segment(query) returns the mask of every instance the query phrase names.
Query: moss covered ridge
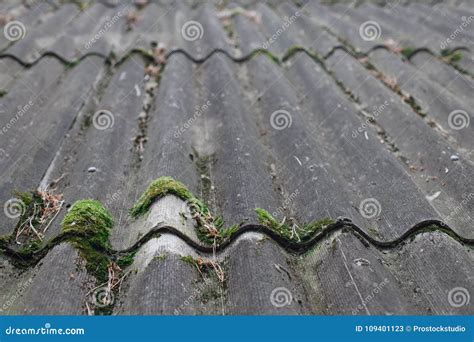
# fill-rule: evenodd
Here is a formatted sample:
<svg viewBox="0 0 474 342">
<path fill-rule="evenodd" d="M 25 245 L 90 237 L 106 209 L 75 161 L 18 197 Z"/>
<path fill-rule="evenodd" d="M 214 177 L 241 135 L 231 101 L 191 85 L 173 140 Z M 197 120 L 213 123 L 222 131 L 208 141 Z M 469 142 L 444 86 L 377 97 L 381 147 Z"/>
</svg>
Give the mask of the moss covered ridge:
<svg viewBox="0 0 474 342">
<path fill-rule="evenodd" d="M 86 237 L 89 242 L 103 249 L 108 249 L 110 246 L 109 239 L 110 232 L 114 224 L 111 214 L 105 209 L 101 203 L 95 200 L 87 199 L 75 202 L 74 204 L 64 218 L 61 225 L 61 233 L 73 233 L 76 235 Z"/>
<path fill-rule="evenodd" d="M 64 218 L 61 224 L 61 233 L 73 236 L 70 241 L 73 246 L 79 250 L 81 255 L 86 262 L 86 267 L 89 273 L 95 276 L 99 282 L 105 282 L 108 278 L 108 270 L 111 260 L 99 250 L 109 251 L 110 247 L 109 236 L 114 224 L 112 217 L 99 201 L 88 199 L 76 201 Z"/>
<path fill-rule="evenodd" d="M 145 191 L 134 206 L 131 208 L 130 213 L 132 217 L 136 218 L 147 213 L 153 202 L 169 194 L 174 195 L 189 203 L 196 205 L 201 208 L 205 207 L 203 203 L 199 200 L 188 190 L 186 186 L 170 177 L 164 176 L 153 181 Z"/>
<path fill-rule="evenodd" d="M 196 221 L 197 227 L 197 234 L 200 240 L 205 243 L 217 245 L 229 238 L 238 230 L 239 225 L 235 224 L 229 227 L 225 227 L 222 217 L 218 216 L 214 217 L 206 205 L 191 192 L 185 185 L 169 176 L 163 176 L 153 181 L 130 211 L 131 216 L 135 218 L 139 217 L 147 213 L 153 203 L 157 200 L 169 194 L 175 195 L 187 203 L 189 207 L 193 217 Z M 259 223 L 278 233 L 282 238 L 300 242 L 309 240 L 316 233 L 335 221 L 327 218 L 300 226 L 283 222 L 279 222 L 265 210 L 260 208 L 255 208 Z"/>
<path fill-rule="evenodd" d="M 259 223 L 271 229 L 277 233 L 282 237 L 288 240 L 292 240 L 300 242 L 304 242 L 309 240 L 316 234 L 321 231 L 328 226 L 335 223 L 335 221 L 329 218 L 324 218 L 320 220 L 311 222 L 303 225 L 299 226 L 295 223 L 291 224 L 286 223 L 285 221 L 281 222 L 277 220 L 269 213 L 265 210 L 260 208 L 256 208 L 255 211 L 256 211 Z"/>
<path fill-rule="evenodd" d="M 167 195 L 174 195 L 186 202 L 197 225 L 197 235 L 202 242 L 216 245 L 228 238 L 237 231 L 239 225 L 233 225 L 229 227 L 224 227 L 224 221 L 221 216 L 214 216 L 205 203 L 195 196 L 185 185 L 169 176 L 162 176 L 152 182 L 134 206 L 130 209 L 130 214 L 133 218 L 137 218 L 147 213 L 154 202 Z"/>
</svg>

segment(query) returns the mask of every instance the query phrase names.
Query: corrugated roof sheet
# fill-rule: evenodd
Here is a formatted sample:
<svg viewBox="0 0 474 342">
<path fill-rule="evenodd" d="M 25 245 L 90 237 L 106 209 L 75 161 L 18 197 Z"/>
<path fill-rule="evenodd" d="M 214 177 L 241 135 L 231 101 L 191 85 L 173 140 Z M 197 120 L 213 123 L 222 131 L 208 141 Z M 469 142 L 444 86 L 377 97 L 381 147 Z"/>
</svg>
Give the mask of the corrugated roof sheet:
<svg viewBox="0 0 474 342">
<path fill-rule="evenodd" d="M 428 6 L 422 2 L 396 5 L 297 2 L 227 4 L 139 1 L 132 3 L 107 2 L 80 4 L 49 2 L 19 5 L 12 1 L 0 4 L 4 34 L 0 38 L 1 137 L 0 156 L 0 193 L 5 215 L 0 215 L 2 239 L 0 309 L 5 314 L 472 314 L 474 221 L 473 178 L 472 90 L 474 86 L 472 12 L 468 2 L 455 1 Z M 100 256 L 115 262 L 126 256 L 131 264 L 109 267 L 108 283 L 99 281 L 76 237 L 61 233 L 61 220 L 75 201 L 87 198 L 99 200 L 115 220 L 107 249 L 96 248 Z M 240 229 L 229 239 L 210 245 L 201 239 L 192 203 L 172 194 L 155 200 L 147 214 L 135 219 L 128 211 L 155 178 L 171 175 L 207 204 L 212 212 Z M 39 209 L 13 198 L 12 191 L 31 189 L 62 195 L 65 205 L 45 222 L 37 222 Z M 293 229 L 286 239 L 260 221 L 254 209 L 262 207 L 282 222 L 278 228 Z M 301 242 L 305 223 L 331 218 L 333 222 Z"/>
</svg>

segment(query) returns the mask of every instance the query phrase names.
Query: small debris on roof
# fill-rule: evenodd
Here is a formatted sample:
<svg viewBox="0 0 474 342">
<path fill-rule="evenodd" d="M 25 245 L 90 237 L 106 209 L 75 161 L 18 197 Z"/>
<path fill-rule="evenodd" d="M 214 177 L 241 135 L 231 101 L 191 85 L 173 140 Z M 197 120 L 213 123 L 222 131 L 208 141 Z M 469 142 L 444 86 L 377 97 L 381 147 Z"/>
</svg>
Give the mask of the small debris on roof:
<svg viewBox="0 0 474 342">
<path fill-rule="evenodd" d="M 427 194 L 426 199 L 431 202 L 432 201 L 436 199 L 441 193 L 441 191 L 438 191 L 432 195 L 428 195 Z"/>
<path fill-rule="evenodd" d="M 385 39 L 384 45 L 391 51 L 398 54 L 401 53 L 402 49 L 402 48 L 398 42 L 391 38 L 386 40 Z"/>
<path fill-rule="evenodd" d="M 7 24 L 16 18 L 13 16 L 9 14 L 0 14 L 0 26 L 3 26 Z"/>
<path fill-rule="evenodd" d="M 245 10 L 244 8 L 240 7 L 235 7 L 235 8 L 223 10 L 217 13 L 217 17 L 221 20 L 223 21 L 228 20 L 234 16 L 239 14 L 245 16 L 256 23 L 259 24 L 261 23 L 261 16 L 259 12 L 252 10 Z"/>
</svg>

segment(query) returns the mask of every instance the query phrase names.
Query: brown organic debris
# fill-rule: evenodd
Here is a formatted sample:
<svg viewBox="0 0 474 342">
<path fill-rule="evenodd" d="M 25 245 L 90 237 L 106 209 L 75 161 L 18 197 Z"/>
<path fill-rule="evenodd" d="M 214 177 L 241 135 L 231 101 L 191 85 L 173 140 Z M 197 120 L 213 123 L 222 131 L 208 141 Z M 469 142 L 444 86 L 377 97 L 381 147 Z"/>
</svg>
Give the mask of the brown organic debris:
<svg viewBox="0 0 474 342">
<path fill-rule="evenodd" d="M 49 227 L 59 213 L 64 203 L 62 196 L 62 194 L 53 194 L 52 192 L 44 191 L 36 191 L 33 195 L 33 199 L 29 205 L 29 210 L 26 212 L 16 230 L 15 240 L 19 245 L 32 240 L 30 239 L 42 241 Z"/>
<path fill-rule="evenodd" d="M 231 19 L 234 16 L 238 14 L 243 15 L 258 24 L 262 23 L 261 22 L 261 16 L 259 12 L 251 10 L 247 10 L 241 7 L 234 7 L 236 8 L 229 9 L 225 9 L 218 12 L 217 15 L 218 18 L 223 21 Z"/>
<path fill-rule="evenodd" d="M 166 61 L 166 46 L 165 44 L 160 42 L 157 46 L 152 49 L 152 52 L 154 60 L 156 64 L 161 65 L 165 63 Z"/>
<path fill-rule="evenodd" d="M 403 49 L 398 42 L 392 39 L 388 39 L 384 41 L 384 43 L 385 47 L 390 51 L 396 54 L 400 54 L 401 53 Z"/>
<path fill-rule="evenodd" d="M 224 283 L 225 279 L 225 274 L 223 269 L 219 262 L 215 260 L 205 260 L 200 257 L 196 259 L 196 266 L 202 277 L 204 278 L 203 272 L 207 269 L 213 269 L 218 279 L 221 283 Z"/>
<path fill-rule="evenodd" d="M 142 8 L 148 4 L 149 0 L 134 0 L 133 2 L 136 7 L 138 8 Z"/>
<path fill-rule="evenodd" d="M 3 26 L 14 20 L 16 18 L 13 15 L 9 14 L 0 14 L 0 26 Z"/>
<path fill-rule="evenodd" d="M 124 274 L 122 269 L 114 262 L 110 262 L 107 268 L 108 274 L 108 280 L 105 282 L 91 289 L 86 295 L 88 298 L 88 300 L 92 300 L 92 303 L 86 301 L 86 308 L 89 316 L 93 314 L 93 312 L 90 305 L 99 307 L 103 307 L 113 305 L 112 301 L 116 294 L 120 293 L 122 284 L 125 279 L 130 272 L 130 270 Z M 101 292 L 100 296 L 96 296 L 95 293 L 99 289 Z"/>
<path fill-rule="evenodd" d="M 126 19 L 126 26 L 127 30 L 132 30 L 134 25 L 136 24 L 139 18 L 139 16 L 137 12 L 132 10 L 132 11 L 127 12 L 125 19 Z"/>
</svg>

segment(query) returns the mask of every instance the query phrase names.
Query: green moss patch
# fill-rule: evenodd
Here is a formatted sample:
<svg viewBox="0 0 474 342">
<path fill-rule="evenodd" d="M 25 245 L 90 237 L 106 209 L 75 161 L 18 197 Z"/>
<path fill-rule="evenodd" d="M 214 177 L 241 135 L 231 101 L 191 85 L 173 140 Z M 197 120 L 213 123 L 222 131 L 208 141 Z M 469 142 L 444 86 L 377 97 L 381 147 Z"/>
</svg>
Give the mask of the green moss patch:
<svg viewBox="0 0 474 342">
<path fill-rule="evenodd" d="M 401 54 L 408 59 L 408 57 L 409 59 L 415 50 L 413 49 L 415 48 L 410 47 L 406 47 L 401 50 Z"/>
<path fill-rule="evenodd" d="M 256 211 L 259 223 L 273 230 L 277 233 L 284 238 L 288 240 L 293 240 L 299 242 L 303 242 L 308 240 L 318 232 L 325 228 L 327 226 L 334 223 L 334 221 L 328 218 L 326 218 L 299 226 L 295 224 L 291 225 L 287 223 L 278 221 L 269 213 L 265 210 L 257 207 Z"/>
<path fill-rule="evenodd" d="M 137 218 L 147 213 L 153 203 L 157 200 L 167 195 L 174 195 L 187 202 L 193 218 L 196 222 L 198 239 L 208 244 L 219 244 L 238 230 L 238 225 L 234 225 L 230 227 L 225 227 L 223 218 L 219 216 L 214 217 L 205 203 L 196 197 L 186 186 L 170 177 L 164 176 L 154 180 L 130 211 L 132 217 Z"/>
<path fill-rule="evenodd" d="M 70 241 L 72 245 L 80 251 L 81 255 L 86 260 L 86 268 L 89 273 L 95 276 L 100 283 L 108 280 L 108 267 L 110 263 L 110 259 L 99 250 L 107 250 L 111 247 L 108 239 L 113 225 L 113 220 L 109 212 L 104 208 L 100 202 L 88 199 L 78 201 L 74 204 L 63 220 L 61 232 L 74 235 Z"/>
<path fill-rule="evenodd" d="M 116 262 L 119 267 L 123 269 L 129 266 L 133 263 L 136 252 L 132 252 L 124 255 L 119 258 L 118 258 Z"/>
<path fill-rule="evenodd" d="M 462 57 L 462 53 L 458 51 L 452 54 L 447 57 L 446 57 L 450 63 L 457 63 L 457 62 L 461 61 Z"/>
<path fill-rule="evenodd" d="M 441 50 L 440 54 L 442 58 L 443 59 L 449 63 L 454 63 L 459 62 L 462 58 L 462 52 L 458 50 L 459 51 L 453 50 L 455 51 L 448 49 L 444 49 L 442 50 Z"/>
<path fill-rule="evenodd" d="M 148 212 L 149 209 L 153 202 L 169 194 L 175 195 L 185 201 L 198 201 L 194 196 L 187 188 L 186 186 L 170 177 L 161 177 L 153 181 L 148 188 L 139 199 L 130 211 L 131 216 L 135 218 L 143 215 Z"/>
<path fill-rule="evenodd" d="M 113 219 L 109 212 L 104 208 L 100 202 L 89 199 L 78 201 L 74 204 L 62 221 L 62 233 L 74 233 L 82 237 L 86 237 L 88 242 L 95 246 L 104 249 L 108 249 L 110 246 L 108 239 L 113 225 Z"/>
</svg>

